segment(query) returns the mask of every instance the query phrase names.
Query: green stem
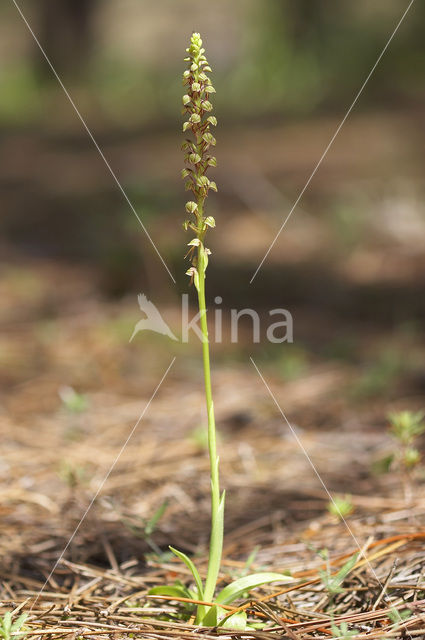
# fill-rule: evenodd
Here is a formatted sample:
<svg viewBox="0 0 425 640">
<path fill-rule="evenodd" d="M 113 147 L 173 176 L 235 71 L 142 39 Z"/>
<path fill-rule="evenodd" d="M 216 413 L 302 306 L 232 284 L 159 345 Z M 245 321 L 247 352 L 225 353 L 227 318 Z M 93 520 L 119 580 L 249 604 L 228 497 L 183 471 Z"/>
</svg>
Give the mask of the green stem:
<svg viewBox="0 0 425 640">
<path fill-rule="evenodd" d="M 220 492 L 215 420 L 212 395 L 207 316 L 205 297 L 205 267 L 203 245 L 198 248 L 198 260 L 197 267 L 199 278 L 198 298 L 200 315 L 200 325 L 203 338 L 202 345 L 204 376 L 208 422 L 208 444 L 210 464 L 211 488 L 211 532 L 208 567 L 203 599 L 210 602 L 213 600 L 221 561 L 223 542 L 223 513 L 224 503 L 220 498 Z M 199 219 L 202 220 L 202 202 L 199 202 Z"/>
</svg>

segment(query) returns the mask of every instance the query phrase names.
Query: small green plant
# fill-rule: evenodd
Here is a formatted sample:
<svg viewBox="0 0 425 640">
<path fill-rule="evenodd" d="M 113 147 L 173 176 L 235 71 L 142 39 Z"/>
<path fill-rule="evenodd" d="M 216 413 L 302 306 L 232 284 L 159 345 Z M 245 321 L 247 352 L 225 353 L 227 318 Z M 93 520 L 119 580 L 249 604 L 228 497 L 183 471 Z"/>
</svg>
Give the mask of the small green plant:
<svg viewBox="0 0 425 640">
<path fill-rule="evenodd" d="M 28 617 L 28 614 L 24 613 L 19 616 L 13 623 L 12 620 L 12 613 L 8 610 L 3 617 L 0 617 L 0 637 L 4 640 L 20 640 L 25 636 L 26 632 L 24 626 L 25 621 Z"/>
<path fill-rule="evenodd" d="M 337 573 L 332 574 L 329 558 L 329 554 L 327 549 L 324 549 L 319 552 L 320 557 L 326 562 L 326 569 L 318 571 L 320 580 L 328 592 L 329 596 L 329 604 L 331 605 L 336 595 L 344 593 L 343 583 L 357 562 L 358 554 L 354 554 L 341 568 Z"/>
<path fill-rule="evenodd" d="M 389 415 L 390 427 L 390 433 L 399 446 L 393 457 L 392 463 L 401 473 L 403 481 L 404 495 L 406 502 L 410 502 L 413 494 L 413 488 L 414 480 L 413 475 L 414 471 L 421 461 L 421 455 L 415 445 L 417 438 L 425 432 L 424 412 L 419 412 L 403 411 L 398 413 L 393 413 Z"/>
<path fill-rule="evenodd" d="M 329 502 L 327 506 L 328 511 L 342 521 L 354 511 L 354 506 L 352 502 L 351 496 L 347 495 L 343 497 L 339 496 L 335 496 L 332 501 Z"/>
<path fill-rule="evenodd" d="M 216 227 L 214 218 L 205 214 L 206 201 L 210 191 L 217 191 L 217 185 L 207 177 L 207 171 L 218 163 L 210 151 L 217 143 L 209 128 L 217 126 L 217 119 L 211 113 L 213 107 L 209 99 L 215 90 L 207 74 L 211 72 L 199 33 L 193 33 L 185 60 L 188 66 L 183 75 L 183 85 L 187 88 L 183 100 L 183 113 L 187 118 L 183 125 L 183 131 L 191 134 L 182 145 L 186 165 L 182 172 L 186 190 L 192 192 L 194 199 L 187 202 L 185 207 L 188 217 L 183 224 L 184 229 L 192 231 L 196 236 L 188 243 L 189 249 L 187 255 L 192 263 L 187 272 L 197 291 L 202 339 L 203 366 L 208 426 L 208 445 L 211 485 L 211 525 L 209 555 L 205 584 L 193 562 L 186 554 L 171 547 L 171 551 L 189 568 L 196 585 L 195 592 L 180 583 L 171 586 L 157 587 L 150 590 L 150 594 L 189 598 L 207 603 L 196 605 L 196 623 L 206 626 L 226 626 L 239 629 L 246 627 L 246 612 L 239 612 L 229 617 L 220 605 L 228 605 L 250 590 L 263 584 L 278 581 L 283 582 L 293 579 L 282 574 L 267 572 L 253 574 L 241 577 L 225 587 L 216 595 L 216 589 L 221 562 L 223 541 L 225 493 L 220 491 L 219 472 L 219 459 L 217 453 L 217 438 L 212 393 L 205 288 L 206 271 L 211 252 L 205 245 L 205 237 L 208 229 Z"/>
<path fill-rule="evenodd" d="M 350 638 L 359 632 L 353 629 L 349 631 L 347 623 L 342 622 L 339 628 L 334 622 L 334 601 L 337 595 L 344 593 L 343 583 L 357 562 L 358 554 L 354 554 L 335 574 L 332 574 L 328 550 L 323 549 L 317 553 L 326 563 L 325 569 L 318 572 L 320 580 L 328 593 L 328 607 L 331 617 L 331 631 L 333 636 L 345 640 Z"/>
<path fill-rule="evenodd" d="M 338 640 L 348 640 L 359 633 L 358 629 L 353 629 L 349 630 L 347 622 L 342 622 L 339 628 L 335 623 L 331 624 L 331 630 L 333 638 L 338 638 Z"/>
<path fill-rule="evenodd" d="M 152 550 L 153 554 L 145 554 L 146 559 L 154 558 L 155 560 L 168 561 L 172 555 L 169 551 L 163 552 L 152 537 L 160 521 L 163 517 L 168 507 L 168 500 L 164 500 L 149 519 L 136 516 L 131 519 L 123 517 L 122 521 L 123 523 L 136 537 L 143 539 L 149 546 Z"/>
<path fill-rule="evenodd" d="M 407 448 L 411 447 L 417 437 L 423 434 L 425 431 L 424 412 L 419 412 L 403 411 L 398 413 L 390 413 L 388 417 L 390 422 L 390 430 L 393 437 L 397 439 L 402 446 Z"/>
<path fill-rule="evenodd" d="M 390 413 L 388 417 L 390 425 L 390 434 L 396 444 L 396 449 L 381 462 L 381 468 L 387 471 L 396 470 L 401 474 L 403 483 L 404 495 L 407 502 L 411 500 L 413 492 L 414 476 L 414 472 L 421 460 L 421 456 L 419 451 L 416 447 L 416 439 L 425 432 L 424 412 L 414 412 L 405 410 L 397 413 Z"/>
</svg>

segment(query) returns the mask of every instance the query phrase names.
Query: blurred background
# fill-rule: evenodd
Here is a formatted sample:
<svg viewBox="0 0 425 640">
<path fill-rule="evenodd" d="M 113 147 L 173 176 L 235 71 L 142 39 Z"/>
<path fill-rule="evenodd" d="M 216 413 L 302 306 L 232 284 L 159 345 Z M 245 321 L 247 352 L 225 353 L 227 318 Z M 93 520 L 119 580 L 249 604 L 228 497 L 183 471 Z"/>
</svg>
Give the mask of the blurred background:
<svg viewBox="0 0 425 640">
<path fill-rule="evenodd" d="M 139 290 L 168 305 L 179 306 L 179 293 L 188 290 L 183 259 L 185 236 L 181 228 L 185 198 L 179 172 L 182 167 L 180 102 L 184 49 L 192 29 L 202 31 L 217 88 L 215 111 L 219 118 L 216 179 L 220 192 L 210 200 L 210 211 L 218 221 L 210 240 L 214 255 L 209 271 L 209 297 L 223 296 L 223 307 L 289 308 L 295 316 L 297 345 L 287 357 L 304 360 L 297 348 L 358 358 L 358 334 L 367 326 L 379 343 L 383 330 L 411 336 L 419 331 L 425 303 L 423 294 L 425 219 L 423 200 L 423 118 L 425 106 L 422 3 L 413 6 L 353 111 L 252 285 L 248 282 L 406 7 L 400 1 L 340 3 L 280 0 L 244 0 L 208 2 L 131 0 L 103 3 L 94 0 L 24 1 L 20 7 L 178 283 L 175 287 L 12 2 L 2 4 L 0 30 L 0 102 L 2 214 L 1 218 L 3 317 L 15 329 L 36 306 L 41 325 L 64 311 L 76 314 L 88 300 L 119 301 L 131 295 L 133 316 L 126 322 L 125 304 L 118 316 L 129 332 L 138 312 L 134 296 Z M 284 347 L 270 355 L 279 359 Z"/>
<path fill-rule="evenodd" d="M 402 1 L 254 0 L 213 1 L 165 0 L 21 0 L 20 7 L 177 282 L 173 283 L 11 0 L 0 7 L 0 186 L 2 194 L 0 288 L 2 333 L 0 339 L 1 418 L 8 432 L 25 424 L 56 433 L 66 413 L 93 416 L 76 430 L 82 434 L 107 420 L 123 423 L 138 415 L 141 395 L 148 397 L 174 354 L 179 356 L 170 377 L 169 403 L 185 397 L 195 413 L 178 410 L 183 430 L 204 423 L 199 345 L 195 338 L 189 346 L 146 332 L 128 344 L 135 322 L 141 317 L 135 294 L 143 292 L 160 308 L 175 333 L 180 331 L 180 293 L 189 291 L 183 254 L 188 238 L 182 230 L 185 196 L 179 170 L 183 168 L 180 112 L 185 49 L 192 30 L 201 31 L 214 74 L 218 169 L 213 173 L 220 192 L 209 199 L 209 213 L 216 218 L 217 228 L 209 234 L 213 254 L 208 271 L 208 299 L 221 295 L 224 323 L 227 309 L 253 307 L 266 318 L 269 308 L 286 307 L 294 317 L 294 344 L 252 344 L 248 320 L 239 344 L 230 344 L 227 333 L 213 353 L 219 417 L 224 428 L 239 430 L 269 416 L 262 403 L 268 402 L 247 356 L 253 354 L 273 379 L 282 405 L 304 428 L 383 427 L 388 408 L 421 408 L 425 386 L 423 321 L 425 308 L 425 162 L 424 4 L 414 3 L 363 93 L 253 283 L 249 281 L 406 8 Z M 92 454 L 79 449 L 74 458 L 93 465 Z M 169 404 L 159 423 L 173 414 Z"/>
</svg>

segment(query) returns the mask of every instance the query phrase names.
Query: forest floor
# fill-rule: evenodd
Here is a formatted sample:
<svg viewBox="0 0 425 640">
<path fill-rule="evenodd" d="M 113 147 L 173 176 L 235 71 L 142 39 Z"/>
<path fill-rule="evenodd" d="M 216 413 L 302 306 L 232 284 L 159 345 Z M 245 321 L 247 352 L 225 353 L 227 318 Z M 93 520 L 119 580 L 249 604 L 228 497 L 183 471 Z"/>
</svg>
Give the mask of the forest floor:
<svg viewBox="0 0 425 640">
<path fill-rule="evenodd" d="M 271 357 L 269 351 L 250 345 L 218 345 L 213 374 L 222 481 L 227 493 L 225 547 L 220 583 L 253 570 L 291 571 L 295 583 L 261 587 L 247 601 L 250 621 L 264 628 L 242 632 L 196 630 L 179 603 L 148 597 L 148 588 L 179 580 L 191 582 L 187 570 L 166 552 L 170 544 L 196 557 L 204 573 L 209 526 L 209 488 L 202 375 L 197 340 L 185 346 L 147 332 L 128 343 L 135 322 L 140 318 L 133 296 L 116 301 L 100 296 L 97 276 L 88 269 L 45 260 L 10 262 L 1 279 L 2 314 L 1 367 L 0 476 L 1 489 L 0 588 L 1 612 L 22 608 L 30 613 L 27 623 L 28 637 L 117 637 L 130 634 L 153 638 L 229 636 L 292 639 L 337 637 L 345 621 L 358 638 L 425 637 L 424 567 L 425 505 L 421 472 L 415 480 L 411 502 L 406 505 L 399 473 L 379 474 L 376 466 L 394 447 L 388 432 L 387 411 L 423 408 L 423 369 L 419 364 L 408 366 L 409 354 L 423 352 L 422 339 L 413 331 L 381 329 L 381 344 L 392 345 L 391 357 L 378 351 L 365 368 L 364 356 L 379 339 L 368 330 L 358 330 L 355 359 L 351 351 L 326 355 L 311 339 Z M 326 569 L 323 552 L 328 552 L 331 574 L 357 552 L 358 558 L 343 581 L 343 590 L 331 601 L 320 569 Z M 353 509 L 344 522 L 329 512 L 330 497 L 350 496 Z M 178 309 L 169 307 L 164 312 L 174 331 L 178 332 Z M 284 416 L 250 361 L 251 354 Z M 151 402 L 152 394 L 172 361 L 173 365 Z M 158 509 L 165 511 L 154 527 L 152 521 Z M 309 324 L 299 311 L 301 327 Z"/>
</svg>

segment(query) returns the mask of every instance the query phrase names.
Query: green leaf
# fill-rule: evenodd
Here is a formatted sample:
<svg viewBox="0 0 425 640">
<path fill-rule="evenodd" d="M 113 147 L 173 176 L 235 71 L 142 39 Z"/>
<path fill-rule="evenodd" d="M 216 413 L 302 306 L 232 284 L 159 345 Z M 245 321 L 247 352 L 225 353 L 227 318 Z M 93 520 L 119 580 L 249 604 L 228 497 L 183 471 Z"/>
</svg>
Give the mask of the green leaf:
<svg viewBox="0 0 425 640">
<path fill-rule="evenodd" d="M 173 597 L 174 596 L 179 598 L 183 597 L 184 598 L 190 598 L 191 594 L 187 588 L 183 586 L 171 585 L 161 586 L 151 588 L 148 592 L 148 595 L 161 595 Z"/>
<path fill-rule="evenodd" d="M 204 596 L 205 600 L 210 601 L 214 598 L 214 592 L 220 567 L 223 543 L 224 516 L 225 494 L 223 490 L 215 518 L 212 524 L 209 560 L 209 570 L 204 591 Z M 219 461 L 217 457 L 215 464 L 218 466 Z"/>
<path fill-rule="evenodd" d="M 170 549 L 178 558 L 184 562 L 191 572 L 194 578 L 198 591 L 198 599 L 201 600 L 203 599 L 203 584 L 198 571 L 192 560 L 184 553 L 179 551 L 171 546 L 169 546 Z"/>
<path fill-rule="evenodd" d="M 321 570 L 318 572 L 321 580 L 324 585 L 330 594 L 334 595 L 339 594 L 344 592 L 342 585 L 345 579 L 353 568 L 357 561 L 358 554 L 356 553 L 348 560 L 336 574 L 332 575 L 325 571 Z"/>
<path fill-rule="evenodd" d="M 219 607 L 215 606 L 211 606 L 204 617 L 198 619 L 198 623 L 208 627 L 216 627 L 218 624 Z M 221 612 L 225 610 L 220 608 Z"/>
<path fill-rule="evenodd" d="M 355 553 L 342 567 L 338 572 L 335 577 L 338 581 L 343 582 L 354 566 L 356 564 L 358 556 L 358 553 Z"/>
<path fill-rule="evenodd" d="M 151 536 L 155 529 L 158 523 L 163 516 L 168 506 L 168 500 L 166 499 L 157 509 L 152 516 L 147 522 L 145 528 L 145 536 Z"/>
<path fill-rule="evenodd" d="M 10 611 L 8 611 L 4 614 L 3 621 L 3 628 L 5 632 L 5 637 L 6 637 L 10 634 L 12 623 L 12 616 Z"/>
<path fill-rule="evenodd" d="M 28 613 L 22 613 L 16 621 L 12 624 L 11 631 L 13 632 L 20 631 L 21 627 L 23 626 L 25 622 L 28 617 Z M 22 635 L 26 632 L 22 632 L 22 634 L 20 635 Z"/>
<path fill-rule="evenodd" d="M 228 617 L 221 623 L 218 625 L 224 628 L 242 631 L 245 631 L 247 627 L 247 616 L 246 611 L 240 611 Z"/>
<path fill-rule="evenodd" d="M 230 604 L 242 595 L 243 593 L 261 585 L 273 582 L 289 582 L 293 580 L 293 578 L 289 576 L 277 573 L 269 572 L 263 572 L 249 575 L 238 579 L 225 587 L 218 595 L 215 600 L 219 604 Z"/>
</svg>

